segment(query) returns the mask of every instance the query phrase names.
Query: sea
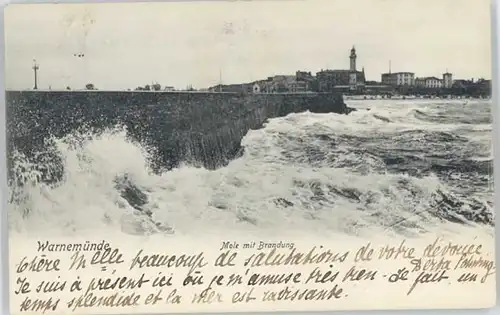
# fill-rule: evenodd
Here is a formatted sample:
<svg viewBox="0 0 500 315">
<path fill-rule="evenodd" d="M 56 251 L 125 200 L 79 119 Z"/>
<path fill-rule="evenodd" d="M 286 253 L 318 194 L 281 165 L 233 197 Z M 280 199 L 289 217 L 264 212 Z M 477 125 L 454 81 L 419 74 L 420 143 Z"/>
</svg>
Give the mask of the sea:
<svg viewBox="0 0 500 315">
<path fill-rule="evenodd" d="M 11 233 L 38 234 L 49 231 L 68 235 L 103 230 L 115 230 L 132 235 L 156 234 L 181 235 L 267 232 L 276 234 L 287 233 L 341 234 L 372 237 L 378 233 L 397 236 L 416 237 L 445 229 L 452 231 L 463 225 L 493 233 L 494 223 L 493 199 L 492 110 L 491 100 L 443 100 L 439 99 L 397 100 L 346 100 L 347 105 L 358 110 L 347 115 L 302 112 L 268 120 L 262 128 L 248 131 L 240 143 L 244 149 L 241 154 L 225 166 L 212 170 L 197 166 L 190 161 L 164 172 L 153 172 L 149 162 L 154 150 L 129 139 L 125 128 L 118 125 L 100 134 L 70 135 L 52 141 L 64 164 L 64 177 L 55 183 L 41 181 L 40 167 L 18 152 L 13 153 L 12 171 L 17 179 L 9 183 L 9 226 Z M 50 169 L 50 160 L 41 168 Z"/>
</svg>

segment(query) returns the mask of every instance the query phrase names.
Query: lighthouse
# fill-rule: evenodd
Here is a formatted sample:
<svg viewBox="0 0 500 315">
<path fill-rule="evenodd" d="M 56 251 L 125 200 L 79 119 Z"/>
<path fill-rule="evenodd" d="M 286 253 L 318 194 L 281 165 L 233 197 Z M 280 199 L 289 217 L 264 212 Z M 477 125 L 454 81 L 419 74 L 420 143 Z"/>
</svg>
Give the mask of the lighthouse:
<svg viewBox="0 0 500 315">
<path fill-rule="evenodd" d="M 357 85 L 357 78 L 356 63 L 356 59 L 357 57 L 355 47 L 353 46 L 350 52 L 350 60 L 349 79 L 349 85 L 351 90 L 355 90 Z"/>
<path fill-rule="evenodd" d="M 350 53 L 350 71 L 355 72 L 356 70 L 356 58 L 357 60 L 356 50 L 354 46 L 353 46 Z"/>
</svg>

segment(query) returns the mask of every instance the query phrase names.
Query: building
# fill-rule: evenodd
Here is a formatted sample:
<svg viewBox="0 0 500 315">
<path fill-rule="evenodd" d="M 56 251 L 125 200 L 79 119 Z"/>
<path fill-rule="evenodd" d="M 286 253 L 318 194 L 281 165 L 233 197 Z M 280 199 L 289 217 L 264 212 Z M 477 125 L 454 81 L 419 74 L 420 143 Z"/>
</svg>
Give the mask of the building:
<svg viewBox="0 0 500 315">
<path fill-rule="evenodd" d="M 353 47 L 350 52 L 350 66 L 348 70 L 322 70 L 316 74 L 318 89 L 321 92 L 330 92 L 336 89 L 343 89 L 356 90 L 360 88 L 364 88 L 366 79 L 365 80 L 365 76 L 364 67 L 361 72 L 357 70 L 356 62 L 357 58 L 355 47 Z"/>
<path fill-rule="evenodd" d="M 426 78 L 416 78 L 415 81 L 415 86 L 420 87 L 425 87 L 426 83 Z"/>
<path fill-rule="evenodd" d="M 443 80 L 440 79 L 436 77 L 425 77 L 423 78 L 418 78 L 415 80 L 416 84 L 418 87 L 427 88 L 442 88 L 443 86 Z"/>
<path fill-rule="evenodd" d="M 295 88 L 296 79 L 294 75 L 276 75 L 272 77 L 268 77 L 266 85 L 266 92 L 271 93 L 277 93 L 294 92 Z"/>
<path fill-rule="evenodd" d="M 443 81 L 440 79 L 436 77 L 428 77 L 427 79 L 426 77 L 425 87 L 428 88 L 442 88 L 443 84 Z"/>
<path fill-rule="evenodd" d="M 316 77 L 311 74 L 311 72 L 300 71 L 296 71 L 296 81 L 297 85 L 296 87 L 298 92 L 304 92 L 317 90 L 316 85 L 317 87 L 317 84 Z"/>
<path fill-rule="evenodd" d="M 453 81 L 452 74 L 447 72 L 443 74 L 443 88 L 452 88 L 453 84 Z"/>
<path fill-rule="evenodd" d="M 256 82 L 255 82 L 252 89 L 253 93 L 261 93 L 261 86 Z"/>
<path fill-rule="evenodd" d="M 253 84 L 236 84 L 224 85 L 220 84 L 215 86 L 208 88 L 208 91 L 213 92 L 223 92 L 242 93 L 246 93 L 253 92 Z"/>
<path fill-rule="evenodd" d="M 415 81 L 415 85 L 418 87 L 425 88 L 435 88 L 433 89 L 444 88 L 448 89 L 452 88 L 454 83 L 452 74 L 448 72 L 447 72 L 442 75 L 442 79 L 433 76 L 417 78 Z"/>
<path fill-rule="evenodd" d="M 305 92 L 308 90 L 309 84 L 307 81 L 298 81 L 296 76 L 292 75 L 277 75 L 272 77 L 268 77 L 266 80 L 262 80 L 256 81 L 252 83 L 252 93 L 286 93 Z"/>
<path fill-rule="evenodd" d="M 454 80 L 452 87 L 454 94 L 461 95 L 466 95 L 478 97 L 491 97 L 491 80 L 486 80 L 481 78 L 476 81 L 474 79 L 468 80 Z"/>
<path fill-rule="evenodd" d="M 291 87 L 291 92 L 306 92 L 310 90 L 310 85 L 308 82 L 304 81 L 297 81 L 293 83 Z"/>
<path fill-rule="evenodd" d="M 381 76 L 381 80 L 383 84 L 394 86 L 414 86 L 415 84 L 415 74 L 411 72 L 396 72 L 394 73 L 391 72 L 387 73 L 383 73 Z"/>
<path fill-rule="evenodd" d="M 296 71 L 296 81 L 302 81 L 311 82 L 315 80 L 315 78 L 311 73 L 311 72 L 300 71 Z"/>
<path fill-rule="evenodd" d="M 456 89 L 462 89 L 467 87 L 468 86 L 473 84 L 474 83 L 473 80 L 465 80 L 459 79 L 454 81 L 452 87 Z"/>
<path fill-rule="evenodd" d="M 298 73 L 298 75 L 276 75 L 263 80 L 259 80 L 248 83 L 225 85 L 220 84 L 209 88 L 208 90 L 212 92 L 227 92 L 248 93 L 252 93 L 256 94 L 261 93 L 290 93 L 305 92 L 309 90 L 311 82 L 315 82 L 314 78 L 310 73 L 302 72 Z"/>
<path fill-rule="evenodd" d="M 365 91 L 364 93 L 368 95 L 393 94 L 394 90 L 394 87 L 390 85 L 384 84 L 380 82 L 372 81 L 367 81 L 365 87 Z"/>
<path fill-rule="evenodd" d="M 252 89 L 253 93 L 274 93 L 273 84 L 273 82 L 272 81 L 268 79 L 269 80 L 262 80 L 256 81 L 253 83 L 253 87 Z"/>
</svg>

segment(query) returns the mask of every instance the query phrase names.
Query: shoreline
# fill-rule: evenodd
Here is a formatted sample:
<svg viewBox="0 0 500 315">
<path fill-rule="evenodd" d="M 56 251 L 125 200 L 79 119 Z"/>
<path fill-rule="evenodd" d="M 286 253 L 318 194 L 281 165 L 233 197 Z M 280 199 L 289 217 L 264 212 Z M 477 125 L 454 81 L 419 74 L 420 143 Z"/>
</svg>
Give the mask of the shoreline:
<svg viewBox="0 0 500 315">
<path fill-rule="evenodd" d="M 195 91 L 179 90 L 170 91 L 158 90 L 85 90 L 43 89 L 39 89 L 35 90 L 31 89 L 13 89 L 11 90 L 5 90 L 6 94 L 9 93 L 52 93 L 56 94 L 61 93 L 97 93 L 101 94 L 112 93 L 149 94 L 190 94 L 225 95 L 245 95 L 249 96 L 280 95 L 305 95 L 309 96 L 320 95 L 342 95 L 344 99 L 365 100 L 387 100 L 396 99 L 400 100 L 437 99 L 451 100 L 462 99 L 492 99 L 492 94 L 485 97 L 480 97 L 469 94 L 447 94 L 440 96 L 433 94 L 424 94 L 414 95 L 398 94 L 394 95 L 390 94 L 352 94 L 333 92 L 317 92 L 313 91 L 293 92 L 254 93 L 252 92 L 229 92 L 215 91 L 197 90 Z"/>
<path fill-rule="evenodd" d="M 344 100 L 357 100 L 361 101 L 366 100 L 364 101 L 383 100 L 414 100 L 412 101 L 419 100 L 447 100 L 451 101 L 458 100 L 491 100 L 492 98 L 491 96 L 487 97 L 461 96 L 456 96 L 452 97 L 448 96 L 444 97 L 440 97 L 431 95 L 415 96 L 409 96 L 401 95 L 389 97 L 385 97 L 381 95 L 357 95 L 353 96 L 349 95 L 344 95 Z"/>
</svg>

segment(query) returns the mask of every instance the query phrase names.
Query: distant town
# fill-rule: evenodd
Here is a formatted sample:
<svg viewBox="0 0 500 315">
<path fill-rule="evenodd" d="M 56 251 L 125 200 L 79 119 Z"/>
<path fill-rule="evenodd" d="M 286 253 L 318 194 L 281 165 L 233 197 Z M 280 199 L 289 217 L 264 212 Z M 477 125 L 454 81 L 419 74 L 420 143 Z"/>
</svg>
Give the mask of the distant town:
<svg viewBox="0 0 500 315">
<path fill-rule="evenodd" d="M 360 71 L 357 67 L 357 55 L 355 47 L 352 47 L 349 57 L 349 69 L 323 69 L 315 74 L 308 71 L 298 71 L 294 74 L 276 75 L 259 80 L 249 82 L 230 84 L 219 84 L 208 88 L 198 89 L 188 86 L 182 89 L 177 89 L 172 86 L 163 86 L 157 82 L 137 87 L 133 91 L 184 91 L 217 92 L 250 93 L 291 93 L 340 92 L 346 95 L 363 95 L 371 98 L 375 97 L 390 98 L 395 96 L 436 97 L 466 97 L 489 98 L 491 94 L 491 81 L 483 78 L 454 79 L 453 74 L 447 71 L 437 76 L 423 77 L 417 77 L 414 72 L 393 72 L 389 61 L 389 72 L 381 74 L 381 81 L 366 81 L 364 66 Z M 35 60 L 33 66 L 35 83 L 33 88 L 38 90 L 37 81 L 37 73 L 39 67 Z M 92 83 L 88 83 L 83 90 L 99 90 Z M 70 86 L 65 90 L 73 90 Z"/>
<path fill-rule="evenodd" d="M 266 79 L 248 83 L 225 85 L 219 85 L 209 88 L 210 91 L 265 93 L 275 93 L 286 92 L 290 93 L 305 92 L 330 92 L 339 91 L 346 95 L 357 95 L 390 97 L 398 95 L 405 96 L 438 97 L 448 96 L 483 97 L 491 97 L 491 80 L 481 79 L 453 79 L 453 75 L 447 71 L 438 77 L 418 77 L 412 72 L 392 72 L 389 65 L 389 72 L 381 74 L 381 81 L 367 81 L 364 68 L 359 71 L 356 64 L 357 56 L 355 47 L 353 47 L 349 54 L 350 64 L 349 69 L 343 70 L 321 70 L 314 75 L 310 72 L 298 71 L 293 75 L 277 75 Z"/>
</svg>

